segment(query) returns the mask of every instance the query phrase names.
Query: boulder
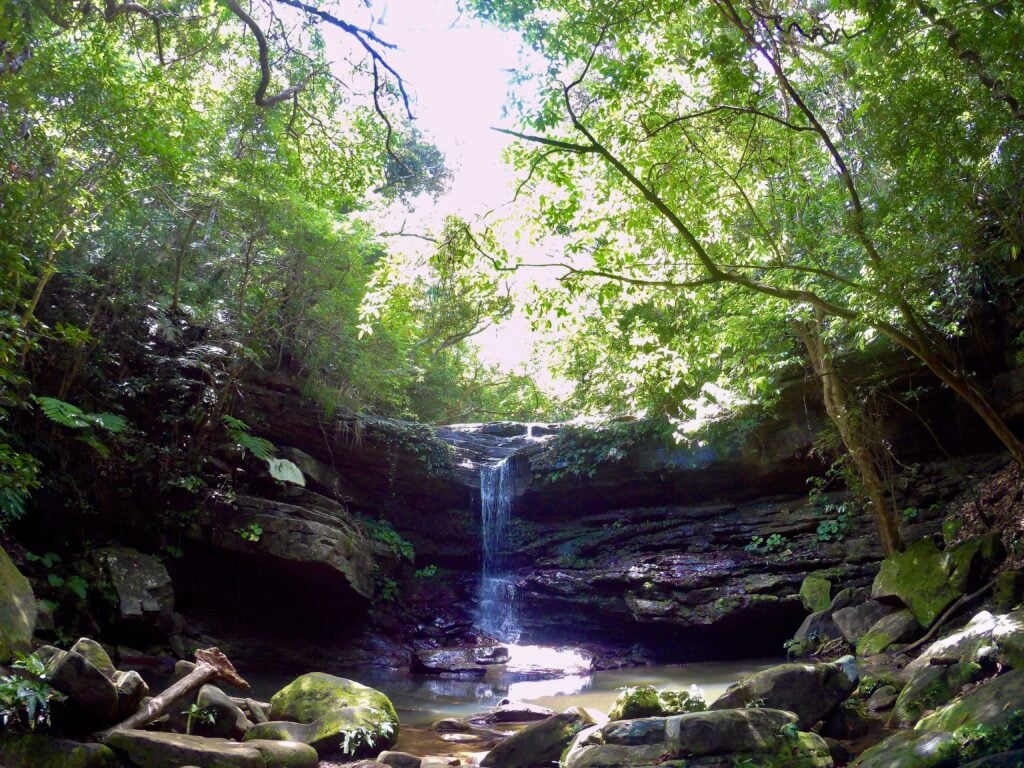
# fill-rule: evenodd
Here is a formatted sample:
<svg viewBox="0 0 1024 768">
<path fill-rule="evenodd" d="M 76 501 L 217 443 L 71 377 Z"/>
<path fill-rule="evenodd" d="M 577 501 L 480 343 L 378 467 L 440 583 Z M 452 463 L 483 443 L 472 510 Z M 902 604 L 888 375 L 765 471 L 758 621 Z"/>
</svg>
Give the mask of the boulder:
<svg viewBox="0 0 1024 768">
<path fill-rule="evenodd" d="M 1024 571 L 1017 569 L 1011 569 L 999 573 L 996 578 L 992 596 L 994 604 L 999 611 L 1006 612 L 1018 606 L 1024 598 Z"/>
<path fill-rule="evenodd" d="M 398 717 L 391 702 L 386 695 L 377 690 L 348 679 L 319 672 L 311 672 L 297 678 L 271 697 L 269 717 L 273 720 L 291 720 L 303 723 L 309 723 L 335 710 L 350 707 L 365 707 L 378 711 L 380 721 L 392 724 L 396 736 L 398 729 Z"/>
<path fill-rule="evenodd" d="M 896 596 L 907 605 L 922 626 L 929 627 L 951 604 L 984 578 L 1000 555 L 998 540 L 993 535 L 967 541 L 942 552 L 930 538 L 920 539 L 905 550 L 884 560 L 872 586 L 872 597 L 879 598 Z"/>
<path fill-rule="evenodd" d="M 110 748 L 100 744 L 88 744 L 62 739 L 55 738 L 42 734 L 25 734 L 21 735 L 3 734 L 0 738 L 0 764 L 9 768 L 120 768 L 120 762 Z"/>
<path fill-rule="evenodd" d="M 118 702 L 117 720 L 120 722 L 136 711 L 142 701 L 149 694 L 149 687 L 137 671 L 114 671 L 113 681 L 117 690 Z"/>
<path fill-rule="evenodd" d="M 865 588 L 851 588 L 847 587 L 839 591 L 833 598 L 829 607 L 833 611 L 862 603 L 869 598 L 869 591 Z"/>
<path fill-rule="evenodd" d="M 261 752 L 253 746 L 220 739 L 212 739 L 189 735 L 126 729 L 113 731 L 106 739 L 106 744 L 122 755 L 136 768 L 177 768 L 184 765 L 193 765 L 199 768 L 269 768 Z"/>
<path fill-rule="evenodd" d="M 748 706 L 752 704 L 797 713 L 799 728 L 806 729 L 825 717 L 849 697 L 857 687 L 858 677 L 856 662 L 850 655 L 828 664 L 806 664 L 794 663 L 778 665 L 746 677 L 728 688 L 726 692 L 710 706 L 711 710 L 722 710 Z"/>
<path fill-rule="evenodd" d="M 238 740 L 242 738 L 252 725 L 239 706 L 234 703 L 229 696 L 220 689 L 212 685 L 204 685 L 199 689 L 196 699 L 196 705 L 213 713 L 214 717 L 214 723 L 197 723 L 193 730 L 200 735 L 215 736 Z"/>
<path fill-rule="evenodd" d="M 608 719 L 612 721 L 657 716 L 666 716 L 706 710 L 706 705 L 702 697 L 687 691 L 659 691 L 650 685 L 639 685 L 622 689 L 608 712 Z"/>
<path fill-rule="evenodd" d="M 498 744 L 481 760 L 480 765 L 484 768 L 532 768 L 536 766 L 545 766 L 557 761 L 562 753 L 569 745 L 575 735 L 592 723 L 587 721 L 577 712 L 567 712 L 552 716 L 529 725 Z"/>
<path fill-rule="evenodd" d="M 670 760 L 685 764 L 689 768 L 716 767 L 733 765 L 786 766 L 793 768 L 829 768 L 833 765 L 826 743 L 816 734 L 798 732 L 795 717 L 792 713 L 769 709 L 730 709 L 686 714 L 665 718 L 647 718 L 636 721 L 619 721 L 581 731 L 562 760 L 566 768 L 611 768 L 615 766 L 655 766 Z"/>
<path fill-rule="evenodd" d="M 71 647 L 70 651 L 82 655 L 94 667 L 109 679 L 114 680 L 116 669 L 109 655 L 100 643 L 87 637 L 82 637 Z"/>
<path fill-rule="evenodd" d="M 254 748 L 259 752 L 263 759 L 267 768 L 316 768 L 319 764 L 319 758 L 315 750 L 308 745 L 296 742 L 284 741 L 251 740 L 246 742 L 246 746 Z"/>
<path fill-rule="evenodd" d="M 505 663 L 509 660 L 508 649 L 503 646 L 486 646 L 484 647 L 458 648 L 446 648 L 430 650 L 423 650 L 414 652 L 410 669 L 416 674 L 444 674 L 474 676 L 484 676 L 488 666 Z"/>
<path fill-rule="evenodd" d="M 140 626 L 158 624 L 166 630 L 170 628 L 174 604 L 174 592 L 169 574 L 159 559 L 126 547 L 109 547 L 96 550 L 93 557 L 112 586 L 117 599 L 116 610 L 119 621 Z"/>
<path fill-rule="evenodd" d="M 1024 701 L 1024 670 L 1019 669 L 1011 671 L 996 678 L 954 702 L 920 719 L 914 729 L 923 731 L 936 730 L 953 731 L 963 726 L 985 725 L 990 728 L 1002 726 L 1008 723 L 1015 712 L 1021 709 L 1020 703 Z"/>
<path fill-rule="evenodd" d="M 799 593 L 802 603 L 808 612 L 815 613 L 825 611 L 831 606 L 831 582 L 825 578 L 814 574 L 810 574 L 802 581 Z"/>
<path fill-rule="evenodd" d="M 796 656 L 803 656 L 811 653 L 827 642 L 841 638 L 842 634 L 832 618 L 833 610 L 829 609 L 810 614 L 806 617 L 798 629 L 788 647 L 789 652 Z"/>
<path fill-rule="evenodd" d="M 115 723 L 118 712 L 118 691 L 114 681 L 81 654 L 75 651 L 64 651 L 55 648 L 46 663 L 46 675 L 54 689 L 67 696 L 72 707 L 87 720 L 89 725 L 105 725 Z"/>
<path fill-rule="evenodd" d="M 294 741 L 309 745 L 322 757 L 340 754 L 355 758 L 374 755 L 393 746 L 397 739 L 397 729 L 389 730 L 387 723 L 380 720 L 379 710 L 366 706 L 356 706 L 332 710 L 308 724 L 290 721 L 272 721 L 254 725 L 247 730 L 243 738 L 245 743 L 255 740 Z"/>
<path fill-rule="evenodd" d="M 283 741 L 248 741 L 243 744 L 222 739 L 138 730 L 116 730 L 107 737 L 107 744 L 138 768 L 177 768 L 188 765 L 198 768 L 316 768 L 318 760 L 315 750 L 305 744 Z"/>
<path fill-rule="evenodd" d="M 0 663 L 9 663 L 14 657 L 16 652 L 27 652 L 31 650 L 31 639 L 35 629 L 38 611 L 37 604 L 28 580 L 24 577 L 2 547 L 0 547 Z"/>
<path fill-rule="evenodd" d="M 914 731 L 899 731 L 864 752 L 852 763 L 852 768 L 950 768 L 957 765 L 959 746 L 952 734 L 944 731 Z"/>
<path fill-rule="evenodd" d="M 424 758 L 406 752 L 388 751 L 384 751 L 377 756 L 377 762 L 394 768 L 420 768 Z"/>
<path fill-rule="evenodd" d="M 867 710 L 871 712 L 877 712 L 889 709 L 894 705 L 898 697 L 898 693 L 895 687 L 891 685 L 882 685 L 871 693 L 865 703 Z"/>
<path fill-rule="evenodd" d="M 870 628 L 859 640 L 856 646 L 858 656 L 868 656 L 880 653 L 895 644 L 910 642 L 921 632 L 921 627 L 914 615 L 907 609 L 902 609 L 884 616 L 874 623 Z"/>
<path fill-rule="evenodd" d="M 983 757 L 965 764 L 963 764 L 963 768 L 1020 768 L 1024 763 L 1024 749 L 1016 749 Z"/>
<path fill-rule="evenodd" d="M 469 722 L 475 725 L 502 723 L 514 723 L 531 722 L 545 719 L 555 714 L 554 710 L 538 705 L 503 699 L 498 705 L 487 712 L 470 717 Z"/>
<path fill-rule="evenodd" d="M 965 685 L 979 678 L 983 669 L 973 661 L 948 665 L 931 665 L 916 672 L 901 691 L 895 703 L 889 723 L 905 727 L 914 724 L 927 711 L 947 703 L 962 690 Z"/>
<path fill-rule="evenodd" d="M 898 606 L 881 602 L 877 600 L 869 600 L 858 605 L 850 606 L 834 611 L 832 618 L 845 640 L 855 646 L 862 637 L 881 619 L 899 610 Z"/>
<path fill-rule="evenodd" d="M 978 612 L 965 627 L 934 642 L 905 668 L 909 676 L 937 661 L 951 663 L 955 661 L 984 663 L 988 660 L 995 659 L 1013 668 L 1024 668 L 1024 608 L 1005 614 L 994 615 L 987 611 Z"/>
</svg>

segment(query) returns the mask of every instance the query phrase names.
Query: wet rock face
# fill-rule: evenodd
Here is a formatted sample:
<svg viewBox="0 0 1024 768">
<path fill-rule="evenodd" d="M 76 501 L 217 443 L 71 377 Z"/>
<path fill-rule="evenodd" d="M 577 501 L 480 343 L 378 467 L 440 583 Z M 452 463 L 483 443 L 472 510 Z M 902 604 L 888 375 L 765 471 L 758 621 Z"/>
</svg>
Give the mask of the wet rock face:
<svg viewBox="0 0 1024 768">
<path fill-rule="evenodd" d="M 32 635 L 36 627 L 37 606 L 30 584 L 17 568 L 4 550 L 0 547 L 0 663 L 5 663 L 11 660 L 16 652 L 24 652 L 30 649 Z"/>
</svg>

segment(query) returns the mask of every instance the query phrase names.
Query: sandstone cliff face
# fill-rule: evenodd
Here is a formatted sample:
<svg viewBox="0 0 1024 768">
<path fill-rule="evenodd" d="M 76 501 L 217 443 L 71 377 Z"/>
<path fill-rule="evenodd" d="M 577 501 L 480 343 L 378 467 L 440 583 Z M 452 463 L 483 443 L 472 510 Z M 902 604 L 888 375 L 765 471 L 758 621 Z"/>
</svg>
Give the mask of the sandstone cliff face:
<svg viewBox="0 0 1024 768">
<path fill-rule="evenodd" d="M 667 446 L 663 440 L 642 439 L 580 473 L 565 470 L 573 459 L 543 442 L 559 427 L 498 424 L 436 429 L 403 422 L 342 417 L 327 420 L 284 381 L 267 380 L 249 390 L 241 416 L 304 470 L 308 488 L 285 490 L 270 482 L 236 501 L 231 511 L 211 509 L 200 519 L 200 538 L 218 550 L 233 552 L 302 592 L 309 585 L 344 585 L 346 615 L 371 613 L 359 642 L 392 661 L 403 654 L 394 645 L 383 655 L 373 633 L 391 634 L 400 647 L 468 643 L 481 560 L 480 466 L 512 456 L 514 508 L 510 539 L 505 544 L 515 579 L 524 641 L 587 644 L 619 653 L 631 647 L 642 655 L 671 659 L 778 653 L 804 614 L 796 593 L 808 573 L 822 573 L 844 587 L 868 584 L 881 556 L 868 518 L 856 512 L 844 491 L 808 500 L 806 479 L 824 468 L 809 450 L 824 418 L 800 387 L 786 393 L 773 419 L 742 431 L 726 429 L 700 446 Z M 943 504 L 961 490 L 967 477 L 988 468 L 984 460 L 918 466 L 903 477 L 899 505 L 918 510 L 906 529 L 910 539 L 936 531 Z M 386 519 L 416 548 L 416 563 L 402 565 L 392 551 L 355 531 L 354 515 Z M 232 531 L 239 513 L 265 530 L 260 542 L 247 542 Z M 413 579 L 410 571 L 430 565 L 442 568 L 442 579 L 429 584 Z M 383 582 L 392 580 L 402 590 L 397 601 L 380 601 Z"/>
</svg>

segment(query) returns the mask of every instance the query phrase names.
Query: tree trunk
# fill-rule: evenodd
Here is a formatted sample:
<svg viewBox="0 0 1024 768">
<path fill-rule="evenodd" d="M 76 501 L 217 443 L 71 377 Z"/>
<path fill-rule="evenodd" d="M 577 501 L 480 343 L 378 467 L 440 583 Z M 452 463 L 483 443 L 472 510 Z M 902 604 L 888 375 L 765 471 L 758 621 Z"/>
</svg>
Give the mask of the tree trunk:
<svg viewBox="0 0 1024 768">
<path fill-rule="evenodd" d="M 112 733 L 117 730 L 140 728 L 158 718 L 181 698 L 208 682 L 221 678 L 235 686 L 247 688 L 249 684 L 238 675 L 230 661 L 216 648 L 195 651 L 196 667 L 184 677 L 167 688 L 162 693 L 148 701 L 127 719 L 107 730 L 96 735 L 102 743 Z"/>
<path fill-rule="evenodd" d="M 898 517 L 886 490 L 886 484 L 880 475 L 876 461 L 877 447 L 873 445 L 873 440 L 850 413 L 845 390 L 837 374 L 832 355 L 826 348 L 820 332 L 821 317 L 819 313 L 814 320 L 802 324 L 794 323 L 795 330 L 806 348 L 814 370 L 821 382 L 826 411 L 836 427 L 842 441 L 848 451 L 863 485 L 864 494 L 870 506 L 878 535 L 886 556 L 902 550 L 903 546 Z"/>
</svg>

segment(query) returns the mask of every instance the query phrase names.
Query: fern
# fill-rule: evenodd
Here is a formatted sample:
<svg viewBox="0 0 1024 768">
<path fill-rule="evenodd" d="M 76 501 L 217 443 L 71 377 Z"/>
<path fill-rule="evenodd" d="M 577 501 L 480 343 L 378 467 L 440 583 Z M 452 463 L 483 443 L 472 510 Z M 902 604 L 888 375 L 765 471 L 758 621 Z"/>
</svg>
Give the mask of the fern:
<svg viewBox="0 0 1024 768">
<path fill-rule="evenodd" d="M 268 462 L 276 456 L 276 449 L 271 441 L 252 435 L 249 431 L 249 425 L 243 421 L 225 414 L 223 421 L 227 429 L 230 439 L 251 453 L 254 457 Z"/>
<path fill-rule="evenodd" d="M 247 450 L 255 457 L 269 462 L 269 461 L 275 457 L 276 449 L 272 442 L 263 438 L 257 437 L 248 433 L 240 432 L 232 434 L 232 438 L 240 445 Z"/>
<path fill-rule="evenodd" d="M 73 429 L 83 429 L 98 427 L 112 433 L 119 433 L 124 431 L 128 425 L 126 420 L 121 416 L 110 413 L 88 413 L 73 404 L 55 398 L 53 397 L 32 397 L 39 405 L 45 416 L 54 422 L 62 426 Z"/>
</svg>

